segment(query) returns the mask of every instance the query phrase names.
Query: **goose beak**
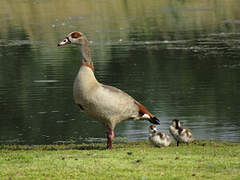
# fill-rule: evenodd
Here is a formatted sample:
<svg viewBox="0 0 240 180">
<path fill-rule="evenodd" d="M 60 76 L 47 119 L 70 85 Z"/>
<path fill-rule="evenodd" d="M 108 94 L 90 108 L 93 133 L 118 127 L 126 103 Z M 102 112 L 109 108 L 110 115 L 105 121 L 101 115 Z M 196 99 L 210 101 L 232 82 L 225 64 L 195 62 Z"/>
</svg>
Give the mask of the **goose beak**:
<svg viewBox="0 0 240 180">
<path fill-rule="evenodd" d="M 67 37 L 66 39 L 65 39 L 58 44 L 57 46 L 64 46 L 71 43 L 68 39 Z"/>
</svg>

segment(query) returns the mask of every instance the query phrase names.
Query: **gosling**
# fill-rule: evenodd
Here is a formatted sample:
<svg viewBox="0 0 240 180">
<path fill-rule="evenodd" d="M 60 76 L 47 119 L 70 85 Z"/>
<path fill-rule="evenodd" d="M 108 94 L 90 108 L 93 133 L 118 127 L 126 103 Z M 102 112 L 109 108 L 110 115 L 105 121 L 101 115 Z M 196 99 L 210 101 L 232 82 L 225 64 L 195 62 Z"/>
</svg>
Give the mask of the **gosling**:
<svg viewBox="0 0 240 180">
<path fill-rule="evenodd" d="M 188 144 L 194 141 L 195 139 L 192 134 L 190 130 L 186 128 L 183 128 L 181 125 L 179 120 L 177 119 L 175 119 L 171 122 L 173 122 L 173 125 L 170 126 L 169 130 L 172 135 L 177 142 L 177 146 L 179 146 L 179 143 L 186 143 Z"/>
<path fill-rule="evenodd" d="M 155 125 L 150 125 L 149 128 L 149 136 L 148 134 L 149 140 L 154 146 L 161 147 L 169 146 L 171 144 L 171 140 L 169 136 L 166 134 L 161 132 L 157 132 L 157 129 Z"/>
</svg>

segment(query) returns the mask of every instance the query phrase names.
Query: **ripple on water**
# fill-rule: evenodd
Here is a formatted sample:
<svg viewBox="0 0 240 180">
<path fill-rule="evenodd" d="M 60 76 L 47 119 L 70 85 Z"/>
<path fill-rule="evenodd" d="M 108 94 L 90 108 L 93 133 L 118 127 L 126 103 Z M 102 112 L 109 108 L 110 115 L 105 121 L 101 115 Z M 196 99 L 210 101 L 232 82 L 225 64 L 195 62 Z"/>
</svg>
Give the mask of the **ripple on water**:
<svg viewBox="0 0 240 180">
<path fill-rule="evenodd" d="M 58 82 L 58 80 L 35 80 L 32 82 L 37 83 L 51 83 Z"/>
<path fill-rule="evenodd" d="M 13 46 L 17 46 L 28 45 L 41 44 L 42 42 L 37 41 L 21 40 L 0 40 L 0 47 L 2 47 L 7 46 L 5 47 Z"/>
</svg>

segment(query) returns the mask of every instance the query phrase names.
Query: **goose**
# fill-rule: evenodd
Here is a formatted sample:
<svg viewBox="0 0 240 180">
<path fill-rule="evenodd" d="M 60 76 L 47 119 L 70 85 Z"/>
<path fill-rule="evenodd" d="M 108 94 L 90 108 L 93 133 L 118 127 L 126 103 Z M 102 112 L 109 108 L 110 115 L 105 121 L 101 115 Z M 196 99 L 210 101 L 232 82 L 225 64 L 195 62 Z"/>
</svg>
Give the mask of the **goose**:
<svg viewBox="0 0 240 180">
<path fill-rule="evenodd" d="M 160 147 L 169 146 L 171 143 L 171 139 L 167 134 L 160 132 L 157 131 L 157 127 L 154 125 L 150 125 L 148 129 L 149 130 L 149 134 L 148 137 L 150 142 L 155 146 Z"/>
<path fill-rule="evenodd" d="M 116 125 L 123 121 L 128 120 L 147 120 L 154 124 L 160 124 L 160 120 L 148 111 L 146 107 L 145 107 L 128 94 L 117 88 L 99 83 L 94 74 L 94 65 L 91 57 L 91 53 L 88 41 L 86 37 L 83 33 L 79 32 L 70 32 L 65 39 L 58 44 L 58 46 L 63 46 L 67 45 L 72 44 L 79 46 L 83 59 L 78 73 L 75 79 L 73 89 L 73 94 L 75 103 L 77 104 L 82 111 L 92 118 L 101 122 L 102 122 L 106 129 L 107 141 L 107 149 L 113 149 L 114 129 Z"/>
<path fill-rule="evenodd" d="M 190 130 L 186 128 L 183 128 L 180 123 L 181 122 L 177 119 L 175 119 L 171 122 L 173 122 L 173 125 L 170 126 L 169 130 L 172 135 L 177 142 L 177 146 L 179 146 L 180 141 L 182 143 L 186 143 L 188 144 L 194 141 L 195 139 L 192 134 Z"/>
</svg>

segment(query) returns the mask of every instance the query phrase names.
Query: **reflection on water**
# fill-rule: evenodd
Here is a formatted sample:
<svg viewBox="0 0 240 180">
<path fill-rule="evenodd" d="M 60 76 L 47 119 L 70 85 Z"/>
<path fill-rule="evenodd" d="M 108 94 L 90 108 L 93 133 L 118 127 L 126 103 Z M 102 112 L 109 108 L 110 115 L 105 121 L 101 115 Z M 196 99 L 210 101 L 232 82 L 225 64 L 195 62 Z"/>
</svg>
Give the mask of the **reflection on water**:
<svg viewBox="0 0 240 180">
<path fill-rule="evenodd" d="M 74 104 L 72 96 L 72 84 L 79 67 L 81 58 L 78 49 L 74 47 L 57 48 L 56 44 L 69 32 L 76 30 L 86 33 L 90 41 L 96 69 L 96 76 L 100 82 L 118 87 L 127 92 L 149 108 L 151 112 L 161 118 L 160 130 L 167 132 L 172 119 L 177 118 L 181 120 L 183 125 L 191 129 L 198 139 L 205 139 L 236 142 L 240 141 L 239 119 L 240 111 L 240 65 L 239 61 L 240 33 L 239 23 L 240 18 L 239 9 L 240 2 L 236 0 L 210 1 L 204 0 L 200 2 L 184 1 L 129 1 L 119 0 L 113 1 L 101 0 L 83 1 L 69 0 L 67 4 L 62 0 L 28 0 L 15 2 L 5 0 L 1 2 L 0 22 L 1 26 L 0 33 L 0 143 L 35 144 L 46 144 L 77 139 L 81 141 L 101 141 L 105 135 L 104 128 L 100 123 L 85 116 Z M 139 122 L 127 121 L 116 127 L 116 136 L 123 137 L 131 141 L 146 140 L 149 122 Z"/>
</svg>

